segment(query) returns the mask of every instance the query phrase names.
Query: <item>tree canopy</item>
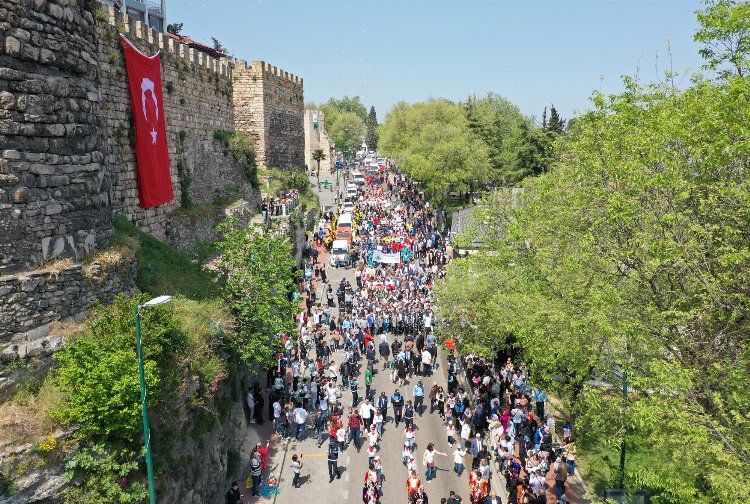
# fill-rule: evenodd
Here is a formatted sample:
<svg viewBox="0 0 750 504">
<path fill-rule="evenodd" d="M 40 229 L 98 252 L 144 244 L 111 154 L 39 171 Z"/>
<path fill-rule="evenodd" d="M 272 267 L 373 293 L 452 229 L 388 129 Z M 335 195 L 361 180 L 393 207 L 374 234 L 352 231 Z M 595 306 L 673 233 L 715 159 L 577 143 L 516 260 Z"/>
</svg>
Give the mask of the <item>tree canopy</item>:
<svg viewBox="0 0 750 504">
<path fill-rule="evenodd" d="M 284 237 L 266 230 L 259 226 L 241 227 L 235 217 L 229 217 L 216 228 L 223 233 L 223 239 L 216 244 L 222 255 L 218 264 L 222 277 L 225 297 L 236 319 L 236 328 L 231 346 L 245 361 L 272 365 L 276 354 L 281 348 L 279 334 L 294 332 L 297 304 L 290 295 L 295 280 L 293 255 L 289 244 Z"/>
<path fill-rule="evenodd" d="M 410 177 L 423 184 L 427 194 L 440 205 L 451 191 L 468 190 L 474 182 L 484 183 L 487 179 L 490 168 L 488 149 L 485 143 L 471 131 L 467 118 L 459 105 L 444 99 L 435 99 L 414 104 L 398 103 L 386 116 L 385 122 L 380 128 L 380 148 L 383 153 L 393 158 Z"/>
<path fill-rule="evenodd" d="M 490 93 L 481 98 L 471 97 L 461 103 L 467 117 L 471 131 L 484 141 L 487 146 L 491 168 L 487 179 L 495 185 L 506 185 L 511 184 L 519 180 L 519 153 L 523 145 L 523 126 L 529 126 L 529 121 L 516 106 L 506 99 L 494 93 Z"/>
<path fill-rule="evenodd" d="M 366 107 L 362 104 L 359 96 L 350 97 L 345 95 L 342 99 L 332 98 L 318 108 L 325 114 L 326 129 L 329 135 L 333 139 L 337 149 L 343 151 L 348 151 L 351 155 L 358 150 L 365 139 L 367 128 L 366 123 L 368 116 Z"/>
<path fill-rule="evenodd" d="M 366 135 L 365 142 L 371 150 L 377 150 L 378 142 L 378 136 L 377 132 L 378 124 L 376 112 L 373 105 L 370 109 L 366 122 L 367 131 Z"/>
<path fill-rule="evenodd" d="M 645 85 L 625 78 L 626 91 L 616 96 L 593 95 L 593 110 L 578 118 L 574 129 L 556 139 L 551 171 L 523 181 L 523 195 L 514 199 L 509 190 L 496 192 L 480 215 L 484 248 L 479 254 L 452 262 L 445 281 L 435 288 L 444 337 L 454 337 L 464 350 L 491 357 L 510 340 L 521 348 L 536 383 L 557 393 L 576 416 L 581 450 L 601 448 L 603 455 L 591 470 L 609 475 L 611 485 L 619 479 L 617 448 L 626 439 L 629 454 L 624 477 L 627 488 L 650 488 L 653 503 L 741 503 L 750 498 L 750 422 L 746 413 L 750 410 L 750 295 L 750 184 L 747 174 L 750 146 L 749 112 L 750 78 L 734 75 L 717 83 L 696 78 L 693 87 L 681 91 L 665 84 Z M 617 392 L 625 372 L 632 390 L 627 406 Z"/>
</svg>

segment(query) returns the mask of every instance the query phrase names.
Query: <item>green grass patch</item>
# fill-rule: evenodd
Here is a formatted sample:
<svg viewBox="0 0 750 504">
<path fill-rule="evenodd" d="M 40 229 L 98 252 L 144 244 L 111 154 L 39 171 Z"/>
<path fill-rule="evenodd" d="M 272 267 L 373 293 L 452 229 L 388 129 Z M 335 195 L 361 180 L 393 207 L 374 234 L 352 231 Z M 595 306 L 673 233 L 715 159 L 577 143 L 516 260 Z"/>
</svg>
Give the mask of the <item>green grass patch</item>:
<svg viewBox="0 0 750 504">
<path fill-rule="evenodd" d="M 137 257 L 138 265 L 136 284 L 141 291 L 156 295 L 168 294 L 173 295 L 181 295 L 192 300 L 206 300 L 220 297 L 220 290 L 213 273 L 192 262 L 189 256 L 173 248 L 153 237 L 136 229 L 134 225 L 123 218 L 118 218 L 115 222 L 115 242 L 122 242 L 128 238 L 136 240 L 138 245 Z"/>
</svg>

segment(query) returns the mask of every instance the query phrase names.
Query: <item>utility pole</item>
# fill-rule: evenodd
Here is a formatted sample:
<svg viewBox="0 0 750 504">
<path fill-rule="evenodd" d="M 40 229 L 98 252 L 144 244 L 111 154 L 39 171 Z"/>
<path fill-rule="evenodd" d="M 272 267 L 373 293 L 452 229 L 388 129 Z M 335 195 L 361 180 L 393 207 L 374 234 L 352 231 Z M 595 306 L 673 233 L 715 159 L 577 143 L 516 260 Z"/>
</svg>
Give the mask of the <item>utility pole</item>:
<svg viewBox="0 0 750 504">
<path fill-rule="evenodd" d="M 626 445 L 627 425 L 624 425 L 623 436 L 621 444 L 620 463 L 620 488 L 624 489 L 625 466 L 626 458 Z M 625 370 L 623 373 L 623 414 L 627 408 L 628 398 L 628 392 L 627 373 Z"/>
</svg>

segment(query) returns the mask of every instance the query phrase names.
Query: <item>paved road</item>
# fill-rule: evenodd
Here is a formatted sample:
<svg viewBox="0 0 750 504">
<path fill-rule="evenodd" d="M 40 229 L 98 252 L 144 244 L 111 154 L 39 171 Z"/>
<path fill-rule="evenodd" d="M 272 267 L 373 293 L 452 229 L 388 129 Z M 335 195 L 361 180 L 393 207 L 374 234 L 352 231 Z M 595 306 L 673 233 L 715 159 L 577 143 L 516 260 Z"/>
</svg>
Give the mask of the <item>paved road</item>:
<svg viewBox="0 0 750 504">
<path fill-rule="evenodd" d="M 281 467 L 280 493 L 276 497 L 276 502 L 287 504 L 306 502 L 361 502 L 363 481 L 368 462 L 365 446 L 359 454 L 352 444 L 340 455 L 339 462 L 342 478 L 329 483 L 326 452 L 328 437 L 326 433 L 323 446 L 318 449 L 315 437 L 309 428 L 310 435 L 306 441 L 289 440 L 286 452 L 283 441 L 271 458 L 271 467 Z M 454 490 L 468 503 L 468 481 L 466 473 L 460 478 L 452 471 L 453 460 L 445 432 L 445 427 L 438 415 L 426 413 L 421 417 L 417 416 L 415 420 L 416 434 L 416 445 L 415 455 L 420 471 L 420 476 L 424 483 L 424 468 L 421 463 L 422 453 L 429 442 L 435 443 L 436 450 L 447 453 L 446 457 L 436 456 L 437 477 L 425 485 L 429 501 L 434 504 L 439 504 L 441 498 L 448 496 L 450 490 Z M 406 469 L 402 462 L 403 423 L 397 430 L 393 422 L 392 411 L 389 411 L 379 452 L 383 466 L 384 482 L 381 504 L 406 503 L 405 489 Z M 292 475 L 289 465 L 294 453 L 303 455 L 302 487 L 297 489 L 292 487 Z M 374 393 L 378 395 L 384 390 L 389 397 L 396 387 L 390 383 L 388 372 L 380 371 L 375 374 L 373 382 Z M 335 185 L 333 191 L 321 187 L 326 179 L 334 185 L 336 178 L 328 173 L 321 173 L 319 197 L 323 206 L 333 206 L 335 197 Z M 328 266 L 328 277 L 335 287 L 345 276 L 354 285 L 354 276 L 351 269 L 336 269 Z M 425 380 L 425 389 L 429 389 L 435 380 L 446 388 L 447 379 L 445 361 L 440 357 L 440 365 L 434 376 Z M 406 399 L 413 399 L 412 389 L 419 377 L 409 379 L 409 383 L 402 391 Z M 341 399 L 346 406 L 351 405 L 351 392 L 345 391 Z M 340 351 L 334 355 L 334 361 L 341 362 L 342 355 Z M 267 496 L 261 498 L 270 501 L 273 497 Z M 310 178 L 315 186 L 316 178 Z M 363 375 L 358 381 L 364 382 Z"/>
</svg>

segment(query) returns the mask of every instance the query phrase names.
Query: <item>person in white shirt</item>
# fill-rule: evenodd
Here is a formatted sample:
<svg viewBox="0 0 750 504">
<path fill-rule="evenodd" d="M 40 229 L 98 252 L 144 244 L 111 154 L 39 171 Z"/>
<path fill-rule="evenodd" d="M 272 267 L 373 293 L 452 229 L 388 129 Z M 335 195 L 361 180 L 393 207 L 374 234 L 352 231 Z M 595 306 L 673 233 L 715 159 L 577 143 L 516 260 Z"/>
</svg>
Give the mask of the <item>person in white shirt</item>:
<svg viewBox="0 0 750 504">
<path fill-rule="evenodd" d="M 255 399 L 251 388 L 250 390 L 249 388 L 246 398 L 247 403 L 249 411 L 250 423 L 256 423 L 255 416 Z"/>
<path fill-rule="evenodd" d="M 384 419 L 383 415 L 380 409 L 377 409 L 375 414 L 373 418 L 373 422 L 376 427 L 376 431 L 377 431 L 379 437 L 382 437 L 382 430 Z"/>
<path fill-rule="evenodd" d="M 377 445 L 379 438 L 379 437 L 375 424 L 373 424 L 370 429 L 367 433 L 368 443 L 371 446 Z"/>
<path fill-rule="evenodd" d="M 464 458 L 467 454 L 466 450 L 459 446 L 453 451 L 454 461 L 454 472 L 460 477 L 464 469 Z"/>
<path fill-rule="evenodd" d="M 471 433 L 471 427 L 470 422 L 459 419 L 461 426 L 461 434 L 462 444 L 465 448 L 469 442 L 469 440 Z"/>
<path fill-rule="evenodd" d="M 294 417 L 296 425 L 296 436 L 295 436 L 298 441 L 306 439 L 306 426 L 307 412 L 303 407 L 298 407 L 294 409 Z"/>
<path fill-rule="evenodd" d="M 436 454 L 446 456 L 447 454 L 435 450 L 433 443 L 429 443 L 423 455 L 423 463 L 426 467 L 426 479 L 428 482 L 436 476 L 437 470 L 434 458 Z"/>
<path fill-rule="evenodd" d="M 421 360 L 423 367 L 423 376 L 429 376 L 431 372 L 432 362 L 432 356 L 429 351 L 425 348 L 421 354 Z"/>
<path fill-rule="evenodd" d="M 453 422 L 449 422 L 447 425 L 446 429 L 448 440 L 448 444 L 452 449 L 455 443 L 456 431 Z"/>
<path fill-rule="evenodd" d="M 330 406 L 334 405 L 337 399 L 338 389 L 333 381 L 330 381 L 326 386 L 326 395 Z"/>
<path fill-rule="evenodd" d="M 416 461 L 413 455 L 414 454 L 410 454 L 409 459 L 407 462 L 407 472 L 408 474 L 412 474 L 412 472 L 418 472 L 418 469 Z"/>
<path fill-rule="evenodd" d="M 376 411 L 376 409 L 370 402 L 368 398 L 365 398 L 363 403 L 360 405 L 359 412 L 362 418 L 364 423 L 365 429 L 369 431 L 370 427 L 372 423 L 372 419 Z"/>
<path fill-rule="evenodd" d="M 272 404 L 273 412 L 274 428 L 277 433 L 280 434 L 282 429 L 281 422 L 282 407 L 280 402 L 278 399 Z"/>
</svg>

